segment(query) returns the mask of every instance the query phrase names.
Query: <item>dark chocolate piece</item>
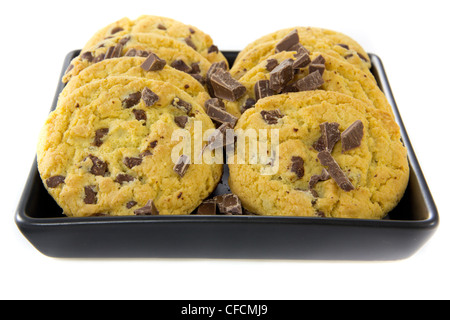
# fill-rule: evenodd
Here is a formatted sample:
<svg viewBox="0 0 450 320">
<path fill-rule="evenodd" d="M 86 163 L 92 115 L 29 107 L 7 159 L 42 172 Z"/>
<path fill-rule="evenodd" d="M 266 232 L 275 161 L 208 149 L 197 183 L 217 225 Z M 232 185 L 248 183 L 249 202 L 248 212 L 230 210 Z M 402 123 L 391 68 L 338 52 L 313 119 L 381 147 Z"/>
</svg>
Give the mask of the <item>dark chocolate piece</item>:
<svg viewBox="0 0 450 320">
<path fill-rule="evenodd" d="M 115 46 L 110 46 L 112 47 L 108 47 L 107 51 L 106 51 L 104 59 L 107 60 L 107 59 L 111 59 L 113 55 L 115 48 Z"/>
<path fill-rule="evenodd" d="M 363 61 L 368 62 L 367 58 L 362 55 L 361 53 L 357 52 L 358 57 L 363 60 Z"/>
<path fill-rule="evenodd" d="M 261 115 L 265 122 L 270 125 L 277 124 L 279 119 L 283 118 L 284 117 L 281 113 L 279 109 L 275 109 L 275 110 L 266 111 L 266 110 L 261 111 Z"/>
<path fill-rule="evenodd" d="M 188 121 L 189 117 L 187 116 L 175 116 L 174 118 L 174 122 L 178 125 L 177 126 L 184 129 Z"/>
<path fill-rule="evenodd" d="M 125 55 L 125 57 L 136 57 L 137 51 L 135 48 L 131 48 L 130 51 L 129 49 Z"/>
<path fill-rule="evenodd" d="M 93 53 L 88 51 L 81 54 L 80 58 L 83 60 L 85 60 L 89 62 L 93 62 L 94 58 L 93 54 L 91 54 Z"/>
<path fill-rule="evenodd" d="M 69 73 L 74 67 L 74 65 L 72 64 L 70 64 L 67 69 L 66 68 L 65 74 Z"/>
<path fill-rule="evenodd" d="M 324 168 L 321 173 L 320 175 L 315 175 L 311 176 L 309 183 L 309 189 L 312 190 L 319 181 L 325 181 L 331 178 L 331 177 L 327 170 Z"/>
<path fill-rule="evenodd" d="M 237 195 L 233 194 L 228 194 L 224 195 L 218 196 L 213 199 L 215 199 L 219 209 L 220 214 L 231 215 L 242 215 L 243 210 L 242 209 L 242 205 L 240 200 Z"/>
<path fill-rule="evenodd" d="M 134 211 L 135 215 L 139 216 L 158 215 L 160 214 L 154 204 L 153 200 L 149 200 L 145 206 Z"/>
<path fill-rule="evenodd" d="M 211 45 L 208 49 L 207 53 L 209 54 L 212 53 L 218 53 L 219 51 L 218 47 L 215 45 Z"/>
<path fill-rule="evenodd" d="M 159 141 L 155 140 L 151 142 L 149 146 L 151 147 L 149 148 L 153 148 L 152 149 L 156 147 L 158 143 L 158 142 Z"/>
<path fill-rule="evenodd" d="M 292 31 L 287 35 L 276 45 L 275 50 L 276 53 L 283 51 L 290 51 L 290 50 L 294 45 L 298 44 L 300 40 L 299 38 L 298 31 L 295 29 Z"/>
<path fill-rule="evenodd" d="M 315 71 L 319 71 L 322 76 L 325 70 L 325 58 L 321 55 L 320 55 L 317 57 L 312 61 L 311 62 L 309 66 L 309 73 L 311 74 L 315 72 Z"/>
<path fill-rule="evenodd" d="M 167 28 L 163 25 L 161 23 L 159 24 L 158 24 L 157 28 L 161 30 L 167 30 Z"/>
<path fill-rule="evenodd" d="M 152 91 L 147 87 L 142 91 L 142 99 L 146 105 L 146 106 L 150 107 L 154 105 L 159 99 L 159 96 Z"/>
<path fill-rule="evenodd" d="M 256 100 L 252 98 L 248 98 L 245 102 L 244 105 L 241 106 L 241 113 L 243 113 L 247 110 L 251 108 L 254 108 L 256 103 Z"/>
<path fill-rule="evenodd" d="M 205 103 L 205 110 L 207 110 L 210 106 L 224 110 L 225 110 L 225 105 L 221 99 L 215 98 L 211 98 L 213 99 L 208 99 Z"/>
<path fill-rule="evenodd" d="M 125 30 L 121 27 L 116 27 L 111 30 L 111 34 L 114 34 Z"/>
<path fill-rule="evenodd" d="M 182 110 L 188 114 L 190 113 L 192 109 L 192 105 L 189 103 L 185 101 L 178 98 L 174 98 L 173 102 L 172 100 L 172 105 L 177 108 L 181 110 Z"/>
<path fill-rule="evenodd" d="M 301 157 L 297 156 L 293 156 L 291 159 L 292 164 L 291 168 L 291 172 L 294 172 L 300 180 L 303 177 L 305 172 L 304 167 L 304 161 Z"/>
<path fill-rule="evenodd" d="M 205 200 L 197 209 L 197 215 L 216 215 L 216 206 L 217 208 L 216 201 L 213 199 L 209 199 L 211 200 Z"/>
<path fill-rule="evenodd" d="M 122 45 L 123 46 L 124 46 L 130 41 L 131 37 L 132 36 L 126 36 L 122 38 L 118 43 Z"/>
<path fill-rule="evenodd" d="M 148 57 L 140 67 L 146 71 L 158 71 L 163 69 L 166 64 L 166 61 L 160 58 L 155 54 L 154 53 L 150 53 Z"/>
<path fill-rule="evenodd" d="M 105 176 L 108 171 L 108 168 L 107 163 L 101 160 L 97 157 L 92 155 L 90 155 L 86 158 L 89 158 L 92 162 L 93 164 L 90 170 L 90 174 L 91 173 L 98 176 Z"/>
<path fill-rule="evenodd" d="M 190 74 L 193 78 L 197 80 L 200 84 L 204 86 L 206 83 L 206 81 L 204 77 L 200 74 Z"/>
<path fill-rule="evenodd" d="M 103 129 L 99 129 L 95 132 L 95 136 L 93 145 L 97 147 L 99 147 L 103 144 L 103 140 L 102 139 L 109 133 L 109 129 L 107 128 L 101 128 Z"/>
<path fill-rule="evenodd" d="M 310 91 L 315 90 L 321 87 L 324 83 L 324 81 L 320 71 L 316 71 L 312 73 L 311 73 L 305 77 L 297 81 L 294 85 L 297 89 L 299 91 Z"/>
<path fill-rule="evenodd" d="M 311 60 L 309 55 L 307 51 L 306 50 L 302 50 L 294 56 L 295 58 L 294 62 L 293 63 L 293 69 L 298 69 L 303 68 L 307 66 L 311 63 Z"/>
<path fill-rule="evenodd" d="M 345 191 L 349 191 L 354 190 L 354 187 L 350 181 L 339 166 L 338 164 L 328 151 L 321 151 L 318 155 L 318 159 L 322 165 L 328 167 L 328 172 L 335 181 L 340 188 Z"/>
<path fill-rule="evenodd" d="M 136 120 L 140 121 L 141 120 L 145 120 L 143 121 L 147 120 L 147 116 L 145 111 L 140 109 L 133 109 L 132 112 L 134 113 Z"/>
<path fill-rule="evenodd" d="M 279 92 L 294 78 L 293 61 L 292 59 L 286 59 L 270 72 L 270 88 L 275 91 Z"/>
<path fill-rule="evenodd" d="M 111 58 L 118 58 L 122 56 L 123 46 L 120 42 L 114 47 L 114 50 L 112 54 Z"/>
<path fill-rule="evenodd" d="M 172 62 L 171 67 L 172 67 L 178 70 L 183 72 L 188 73 L 191 71 L 191 67 L 190 67 L 182 60 L 176 60 Z"/>
<path fill-rule="evenodd" d="M 127 182 L 131 182 L 135 180 L 135 178 L 130 175 L 126 174 L 118 174 L 116 177 L 116 179 L 114 181 L 122 185 L 123 183 Z"/>
<path fill-rule="evenodd" d="M 60 175 L 56 175 L 58 176 L 53 176 L 49 178 L 46 180 L 46 184 L 48 188 L 55 188 L 61 184 L 65 183 L 65 177 Z"/>
<path fill-rule="evenodd" d="M 147 150 L 143 152 L 138 156 L 141 158 L 147 157 L 148 156 L 152 156 L 153 154 L 151 151 Z"/>
<path fill-rule="evenodd" d="M 95 186 L 85 186 L 84 189 L 85 194 L 84 201 L 85 204 L 96 204 L 97 202 L 97 193 L 95 190 Z"/>
<path fill-rule="evenodd" d="M 97 63 L 103 61 L 105 58 L 105 53 L 101 53 L 101 54 L 95 57 L 93 61 L 93 63 Z"/>
<path fill-rule="evenodd" d="M 192 40 L 193 39 L 189 36 L 190 37 L 187 37 L 184 39 L 187 45 L 195 50 L 197 50 L 197 48 Z"/>
<path fill-rule="evenodd" d="M 189 72 L 189 74 L 193 75 L 194 74 L 199 74 L 201 73 L 200 64 L 197 62 L 193 63 L 192 63 L 190 68 L 192 69 Z"/>
<path fill-rule="evenodd" d="M 136 166 L 141 165 L 143 160 L 142 159 L 140 156 L 139 158 L 133 157 L 125 157 L 123 161 L 123 162 L 127 167 L 131 169 Z"/>
<path fill-rule="evenodd" d="M 311 64 L 319 65 L 320 64 L 325 64 L 326 60 L 325 59 L 322 55 L 317 56 L 314 60 L 312 60 Z"/>
<path fill-rule="evenodd" d="M 209 104 L 204 106 L 207 107 L 206 112 L 210 118 L 221 123 L 228 123 L 234 128 L 238 119 L 238 118 L 229 113 L 223 109 L 221 107 L 214 104 Z"/>
<path fill-rule="evenodd" d="M 125 108 L 130 108 L 136 105 L 140 102 L 142 96 L 141 92 L 137 92 L 130 94 L 128 97 L 123 100 L 122 105 Z"/>
<path fill-rule="evenodd" d="M 226 134 L 228 129 L 233 129 L 230 123 L 223 123 L 220 127 L 213 132 L 208 138 L 208 146 L 207 144 L 208 149 L 212 150 L 218 148 L 226 146 L 226 145 L 234 143 L 234 134 L 232 141 L 227 141 L 227 136 Z"/>
<path fill-rule="evenodd" d="M 254 87 L 254 90 L 256 101 L 263 98 L 274 95 L 275 94 L 274 90 L 271 89 L 269 80 L 260 80 L 258 81 L 257 81 Z"/>
<path fill-rule="evenodd" d="M 129 201 L 126 205 L 127 209 L 130 209 L 138 204 L 137 203 L 136 201 Z"/>
<path fill-rule="evenodd" d="M 211 75 L 215 73 L 218 69 L 222 69 L 226 71 L 227 69 L 227 65 L 224 60 L 220 62 L 217 62 L 212 64 L 210 68 L 208 70 L 206 75 L 206 79 L 205 79 L 208 92 L 213 99 L 215 97 L 214 92 L 214 90 L 211 84 Z"/>
<path fill-rule="evenodd" d="M 357 120 L 351 125 L 341 134 L 342 148 L 342 152 L 345 152 L 356 148 L 360 146 L 364 133 L 364 126 L 361 120 Z"/>
<path fill-rule="evenodd" d="M 223 99 L 230 101 L 236 101 L 245 94 L 246 90 L 245 86 L 244 86 L 234 79 L 229 72 L 219 68 L 211 75 L 210 80 L 211 85 L 214 91 L 214 96 Z"/>
<path fill-rule="evenodd" d="M 267 62 L 266 67 L 267 71 L 271 72 L 272 70 L 278 66 L 278 61 L 275 59 L 268 59 Z"/>
<path fill-rule="evenodd" d="M 339 124 L 334 122 L 332 123 L 325 122 L 325 123 L 320 124 L 320 127 L 322 134 L 316 143 L 313 144 L 313 148 L 317 151 L 321 152 L 322 151 L 327 151 L 331 153 L 335 145 L 340 139 Z"/>
<path fill-rule="evenodd" d="M 190 165 L 190 160 L 188 156 L 186 155 L 181 155 L 178 160 L 173 169 L 180 177 L 183 177 L 188 169 Z"/>
<path fill-rule="evenodd" d="M 341 43 L 336 45 L 340 46 L 345 49 L 348 50 L 350 49 L 348 45 L 347 44 L 343 44 Z"/>
</svg>

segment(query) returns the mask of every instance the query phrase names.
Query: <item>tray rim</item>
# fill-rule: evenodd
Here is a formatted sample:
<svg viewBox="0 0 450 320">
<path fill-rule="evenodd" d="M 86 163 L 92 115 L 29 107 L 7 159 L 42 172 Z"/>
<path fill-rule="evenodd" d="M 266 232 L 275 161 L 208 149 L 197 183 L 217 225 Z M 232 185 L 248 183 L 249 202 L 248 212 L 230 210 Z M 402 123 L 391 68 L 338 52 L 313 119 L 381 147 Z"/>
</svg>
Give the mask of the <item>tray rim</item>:
<svg viewBox="0 0 450 320">
<path fill-rule="evenodd" d="M 35 158 L 24 187 L 15 215 L 16 224 L 20 227 L 47 227 L 85 225 L 100 224 L 98 225 L 121 224 L 166 223 L 209 223 L 214 222 L 225 223 L 252 223 L 318 225 L 328 226 L 337 225 L 350 227 L 428 229 L 436 229 L 439 224 L 439 216 L 438 211 L 408 136 L 389 83 L 382 61 L 378 55 L 372 53 L 368 54 L 377 73 L 376 77 L 381 89 L 385 94 L 393 109 L 396 120 L 400 128 L 403 141 L 407 149 L 410 167 L 415 173 L 429 214 L 427 218 L 419 220 L 369 219 L 304 217 L 284 216 L 198 216 L 194 215 L 172 216 L 143 216 L 99 217 L 59 217 L 37 218 L 27 215 L 25 205 L 30 195 L 34 176 L 37 172 L 37 166 Z M 71 51 L 66 55 L 54 98 L 51 111 L 56 104 L 58 96 L 64 85 L 60 80 L 65 72 L 65 67 L 70 63 L 71 59 L 82 50 L 77 49 Z M 231 50 L 223 52 L 231 54 L 239 52 Z"/>
</svg>

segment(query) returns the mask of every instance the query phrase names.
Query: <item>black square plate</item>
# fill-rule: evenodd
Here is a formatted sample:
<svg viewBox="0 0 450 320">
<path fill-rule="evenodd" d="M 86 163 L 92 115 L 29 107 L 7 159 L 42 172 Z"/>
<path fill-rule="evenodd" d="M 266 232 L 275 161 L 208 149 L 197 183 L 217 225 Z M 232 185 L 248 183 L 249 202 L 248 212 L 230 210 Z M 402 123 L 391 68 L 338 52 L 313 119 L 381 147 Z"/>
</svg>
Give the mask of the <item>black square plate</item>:
<svg viewBox="0 0 450 320">
<path fill-rule="evenodd" d="M 80 257 L 89 258 L 136 257 L 157 258 L 216 258 L 239 259 L 305 259 L 328 260 L 395 260 L 410 257 L 434 234 L 439 222 L 438 212 L 419 165 L 401 119 L 381 61 L 377 55 L 370 54 L 373 66 L 372 71 L 380 87 L 387 97 L 392 106 L 402 133 L 403 141 L 407 148 L 411 168 L 410 181 L 404 197 L 397 207 L 384 220 L 332 219 L 296 217 L 228 216 L 150 216 L 69 218 L 64 216 L 61 209 L 47 192 L 39 176 L 35 159 L 15 216 L 16 224 L 24 236 L 42 253 L 48 256 L 72 258 Z M 228 174 L 225 165 L 224 176 L 214 194 L 228 193 Z M 81 51 L 76 50 L 67 54 L 63 67 L 63 73 L 72 59 Z M 231 65 L 239 52 L 224 52 Z M 59 81 L 52 108 L 56 106 L 58 96 L 64 85 Z"/>
</svg>

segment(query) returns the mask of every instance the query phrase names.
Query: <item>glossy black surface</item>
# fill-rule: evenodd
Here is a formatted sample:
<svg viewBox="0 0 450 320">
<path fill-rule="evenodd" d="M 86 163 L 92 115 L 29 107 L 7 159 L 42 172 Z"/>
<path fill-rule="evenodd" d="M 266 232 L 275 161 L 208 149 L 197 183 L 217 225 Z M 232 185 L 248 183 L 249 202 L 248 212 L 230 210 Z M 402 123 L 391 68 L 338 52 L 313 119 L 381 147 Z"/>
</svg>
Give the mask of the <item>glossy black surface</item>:
<svg viewBox="0 0 450 320">
<path fill-rule="evenodd" d="M 407 148 L 411 169 L 410 181 L 404 197 L 397 207 L 383 220 L 329 219 L 293 217 L 227 216 L 192 216 L 109 217 L 69 218 L 63 215 L 60 208 L 46 191 L 40 178 L 34 161 L 15 216 L 16 224 L 25 237 L 43 254 L 54 257 L 106 257 L 207 258 L 263 259 L 368 260 L 395 260 L 410 257 L 434 234 L 439 222 L 438 213 L 406 132 L 396 105 L 381 61 L 376 55 L 370 54 L 373 65 L 372 73 L 391 104 L 402 131 L 403 141 Z M 214 194 L 228 193 L 228 172 L 226 168 L 222 180 Z M 63 73 L 73 58 L 79 54 L 78 50 L 68 54 L 64 62 Z M 56 106 L 57 98 L 64 85 L 59 80 L 52 108 Z M 224 52 L 231 66 L 238 52 Z"/>
</svg>

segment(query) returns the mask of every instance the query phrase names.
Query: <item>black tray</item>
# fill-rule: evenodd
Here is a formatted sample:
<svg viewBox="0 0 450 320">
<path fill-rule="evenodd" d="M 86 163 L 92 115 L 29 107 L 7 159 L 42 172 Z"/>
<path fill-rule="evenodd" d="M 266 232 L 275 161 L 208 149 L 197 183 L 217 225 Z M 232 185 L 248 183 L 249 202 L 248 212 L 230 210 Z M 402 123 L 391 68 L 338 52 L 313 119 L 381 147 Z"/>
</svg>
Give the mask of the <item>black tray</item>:
<svg viewBox="0 0 450 320">
<path fill-rule="evenodd" d="M 410 257 L 432 236 L 438 225 L 438 213 L 401 119 L 381 61 L 376 55 L 370 54 L 373 65 L 372 72 L 392 106 L 402 133 L 403 141 L 407 148 L 411 168 L 410 181 L 404 197 L 396 208 L 383 220 L 334 219 L 295 217 L 225 216 L 152 216 L 68 218 L 62 215 L 62 211 L 45 189 L 37 171 L 36 160 L 34 161 L 15 216 L 16 224 L 25 237 L 43 254 L 53 257 L 80 257 L 89 258 L 112 257 L 197 258 L 260 259 L 368 260 L 395 260 Z M 228 173 L 225 166 L 224 177 L 214 194 L 228 193 Z M 64 72 L 72 59 L 81 52 L 77 50 L 67 54 L 62 71 Z M 239 52 L 224 52 L 231 65 Z M 58 95 L 64 85 L 59 81 L 52 108 L 56 106 Z"/>
</svg>

